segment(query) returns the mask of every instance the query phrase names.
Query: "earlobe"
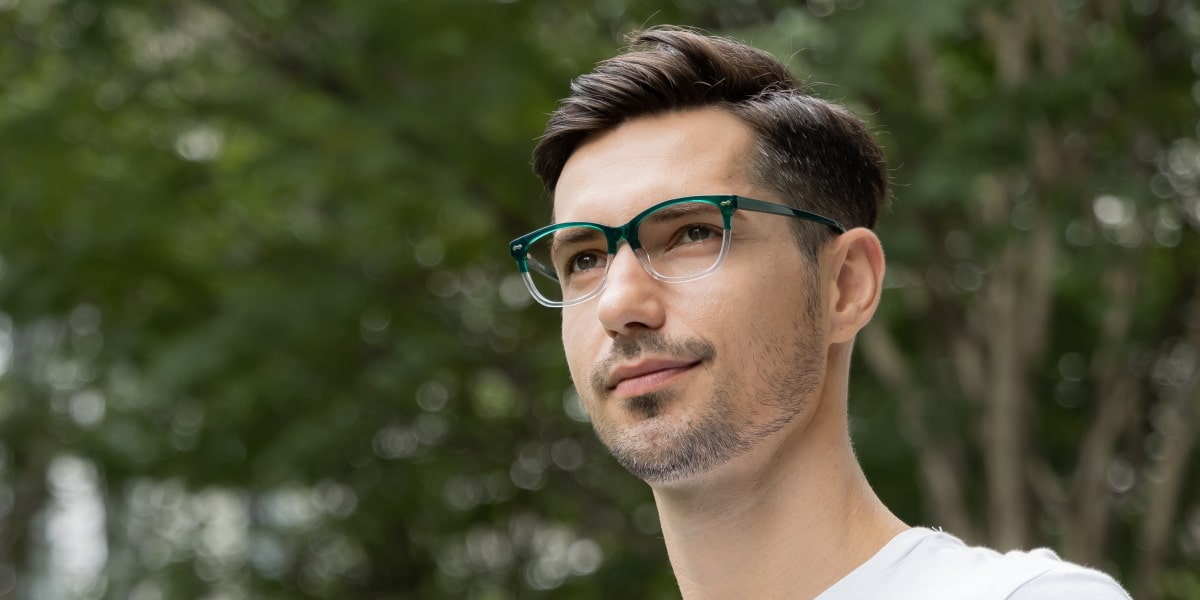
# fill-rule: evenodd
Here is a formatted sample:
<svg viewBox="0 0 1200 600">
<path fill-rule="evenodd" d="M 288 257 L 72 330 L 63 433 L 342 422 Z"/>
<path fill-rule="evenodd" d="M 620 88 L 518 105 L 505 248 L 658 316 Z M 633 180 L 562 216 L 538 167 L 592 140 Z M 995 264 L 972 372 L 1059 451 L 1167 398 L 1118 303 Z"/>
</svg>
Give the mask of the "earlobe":
<svg viewBox="0 0 1200 600">
<path fill-rule="evenodd" d="M 830 249 L 832 261 L 832 293 L 828 312 L 829 322 L 828 340 L 832 343 L 849 342 L 871 319 L 879 302 L 885 268 L 885 264 L 881 244 L 873 232 L 865 228 L 855 228 L 840 235 Z"/>
</svg>

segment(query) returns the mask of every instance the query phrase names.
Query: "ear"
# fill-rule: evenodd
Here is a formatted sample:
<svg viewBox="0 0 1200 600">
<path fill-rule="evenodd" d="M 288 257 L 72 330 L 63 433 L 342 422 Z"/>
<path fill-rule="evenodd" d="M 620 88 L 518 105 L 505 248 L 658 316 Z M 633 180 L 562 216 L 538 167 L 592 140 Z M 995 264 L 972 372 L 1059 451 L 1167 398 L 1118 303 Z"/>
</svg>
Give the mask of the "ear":
<svg viewBox="0 0 1200 600">
<path fill-rule="evenodd" d="M 880 299 L 885 268 L 885 262 L 880 241 L 871 230 L 864 228 L 854 228 L 840 235 L 828 246 L 823 254 L 828 262 L 828 279 L 832 284 L 829 290 L 827 310 L 827 338 L 830 343 L 842 343 L 851 341 L 855 336 L 872 318 Z"/>
</svg>

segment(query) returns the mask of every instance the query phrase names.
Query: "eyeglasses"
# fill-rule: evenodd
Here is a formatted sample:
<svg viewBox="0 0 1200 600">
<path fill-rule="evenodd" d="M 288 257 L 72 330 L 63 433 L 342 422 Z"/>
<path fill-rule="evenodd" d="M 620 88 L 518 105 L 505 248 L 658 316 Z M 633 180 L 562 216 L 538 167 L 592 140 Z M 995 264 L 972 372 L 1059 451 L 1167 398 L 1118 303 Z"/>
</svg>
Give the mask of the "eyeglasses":
<svg viewBox="0 0 1200 600">
<path fill-rule="evenodd" d="M 608 268 L 621 240 L 627 242 L 648 274 L 658 280 L 671 283 L 694 281 L 715 272 L 726 258 L 731 240 L 732 216 L 738 209 L 805 219 L 825 225 L 840 234 L 847 230 L 831 218 L 774 203 L 732 195 L 704 195 L 666 200 L 643 211 L 623 226 L 613 227 L 587 222 L 560 223 L 538 229 L 511 242 L 510 251 L 529 290 L 537 301 L 546 307 L 563 307 L 582 303 L 598 295 L 605 287 Z"/>
</svg>

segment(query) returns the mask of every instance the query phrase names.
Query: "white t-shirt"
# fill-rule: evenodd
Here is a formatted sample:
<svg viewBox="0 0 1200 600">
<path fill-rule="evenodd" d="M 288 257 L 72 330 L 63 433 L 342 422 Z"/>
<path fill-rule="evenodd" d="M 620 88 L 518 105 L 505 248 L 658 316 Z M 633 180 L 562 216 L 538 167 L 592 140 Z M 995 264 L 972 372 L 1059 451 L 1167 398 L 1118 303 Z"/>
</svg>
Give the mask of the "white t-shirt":
<svg viewBox="0 0 1200 600">
<path fill-rule="evenodd" d="M 871 558 L 818 596 L 816 600 L 864 600 L 871 599 L 906 600 L 1131 600 L 1123 588 L 1106 574 L 1062 560 L 1050 550 L 1014 551 L 1002 554 L 988 548 L 968 546 L 954 536 L 925 528 L 914 528 L 900 533 Z"/>
</svg>

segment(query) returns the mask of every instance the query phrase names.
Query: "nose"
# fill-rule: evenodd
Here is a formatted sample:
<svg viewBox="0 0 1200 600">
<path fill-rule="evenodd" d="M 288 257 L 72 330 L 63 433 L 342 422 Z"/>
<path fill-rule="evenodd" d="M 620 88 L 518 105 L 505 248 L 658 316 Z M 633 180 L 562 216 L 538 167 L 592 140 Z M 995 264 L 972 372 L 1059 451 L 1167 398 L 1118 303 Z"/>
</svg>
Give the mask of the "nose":
<svg viewBox="0 0 1200 600">
<path fill-rule="evenodd" d="M 598 299 L 597 317 L 610 336 L 629 335 L 639 329 L 657 329 L 663 326 L 665 314 L 661 296 L 661 283 L 653 278 L 644 268 L 638 257 L 628 244 L 623 244 L 611 259 L 606 277 L 606 284 Z"/>
</svg>

